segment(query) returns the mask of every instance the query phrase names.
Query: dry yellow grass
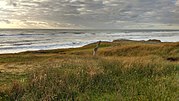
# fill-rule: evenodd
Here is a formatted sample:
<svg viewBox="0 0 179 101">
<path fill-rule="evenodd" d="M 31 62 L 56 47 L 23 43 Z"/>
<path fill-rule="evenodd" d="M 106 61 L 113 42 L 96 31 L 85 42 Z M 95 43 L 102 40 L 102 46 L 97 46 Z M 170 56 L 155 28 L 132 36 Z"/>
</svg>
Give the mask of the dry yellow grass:
<svg viewBox="0 0 179 101">
<path fill-rule="evenodd" d="M 91 44 L 80 48 L 72 49 L 63 49 L 40 51 L 19 53 L 17 54 L 12 54 L 0 55 L 0 100 L 20 100 L 24 101 L 28 98 L 30 101 L 37 100 L 46 100 L 50 101 L 67 100 L 79 100 L 83 101 L 90 100 L 136 100 L 150 100 L 173 101 L 177 100 L 178 93 L 178 86 L 179 54 L 179 43 L 142 42 L 128 41 L 116 41 L 111 43 L 107 42 L 102 42 L 96 57 L 92 56 L 92 51 L 96 44 Z"/>
</svg>

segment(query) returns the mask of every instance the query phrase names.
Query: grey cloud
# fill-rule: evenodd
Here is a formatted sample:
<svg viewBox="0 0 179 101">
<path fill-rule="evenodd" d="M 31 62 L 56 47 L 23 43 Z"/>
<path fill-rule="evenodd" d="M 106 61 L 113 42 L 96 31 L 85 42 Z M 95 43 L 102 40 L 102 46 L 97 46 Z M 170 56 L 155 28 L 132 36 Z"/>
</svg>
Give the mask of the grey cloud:
<svg viewBox="0 0 179 101">
<path fill-rule="evenodd" d="M 4 19 L 2 20 L 0 20 L 0 22 L 3 22 L 9 24 L 11 23 L 11 21 Z"/>
<path fill-rule="evenodd" d="M 64 23 L 65 26 L 71 25 L 80 26 L 85 26 L 88 28 L 112 28 L 116 27 L 117 28 L 125 24 L 148 23 L 174 24 L 179 24 L 179 20 L 178 19 L 179 15 L 178 10 L 179 12 L 179 7 L 175 0 L 12 0 L 8 0 L 8 4 L 14 7 L 10 8 L 1 8 L 0 15 L 2 15 L 2 18 L 7 19 L 27 20 L 43 22 L 49 23 L 54 22 L 58 23 L 53 25 L 57 26 L 61 24 L 60 23 Z"/>
</svg>

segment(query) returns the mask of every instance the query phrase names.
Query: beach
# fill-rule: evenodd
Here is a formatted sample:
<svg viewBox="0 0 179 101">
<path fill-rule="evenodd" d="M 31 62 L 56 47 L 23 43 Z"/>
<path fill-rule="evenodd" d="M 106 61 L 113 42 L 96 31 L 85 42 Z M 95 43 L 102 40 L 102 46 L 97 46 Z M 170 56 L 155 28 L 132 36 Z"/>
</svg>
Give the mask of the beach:
<svg viewBox="0 0 179 101">
<path fill-rule="evenodd" d="M 72 30 L 44 29 L 6 29 L 2 30 L 1 28 L 0 33 L 0 54 L 11 53 L 17 53 L 26 51 L 47 50 L 54 49 L 71 48 L 75 48 L 90 44 L 99 41 L 106 41 L 111 42 L 114 40 L 119 40 L 123 39 L 130 40 L 137 40 L 139 41 L 144 40 L 155 39 L 160 40 L 163 42 L 178 42 L 179 40 L 179 31 L 175 30 Z"/>
<path fill-rule="evenodd" d="M 179 0 L 0 0 L 0 101 L 179 101 Z"/>
</svg>

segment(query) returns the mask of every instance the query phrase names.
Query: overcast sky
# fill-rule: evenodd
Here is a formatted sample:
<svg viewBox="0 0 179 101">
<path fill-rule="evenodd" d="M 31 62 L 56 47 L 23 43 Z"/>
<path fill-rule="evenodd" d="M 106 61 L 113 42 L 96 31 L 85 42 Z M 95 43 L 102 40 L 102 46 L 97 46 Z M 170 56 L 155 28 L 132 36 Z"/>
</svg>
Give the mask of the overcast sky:
<svg viewBox="0 0 179 101">
<path fill-rule="evenodd" d="M 126 28 L 179 28 L 179 0 L 0 0 L 0 28 L 70 28 L 68 29 L 75 28 L 85 28 L 100 29 L 105 28 L 109 29 L 113 28 L 117 29 Z"/>
</svg>

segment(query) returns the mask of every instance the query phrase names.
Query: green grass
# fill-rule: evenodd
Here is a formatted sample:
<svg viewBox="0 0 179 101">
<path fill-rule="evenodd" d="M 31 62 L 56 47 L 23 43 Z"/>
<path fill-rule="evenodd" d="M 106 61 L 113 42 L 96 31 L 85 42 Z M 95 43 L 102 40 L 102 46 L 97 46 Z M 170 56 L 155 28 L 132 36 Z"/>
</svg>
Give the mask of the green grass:
<svg viewBox="0 0 179 101">
<path fill-rule="evenodd" d="M 15 101 L 13 100 L 22 101 L 63 101 L 70 100 L 89 101 L 158 101 L 175 101 L 179 100 L 178 97 L 179 89 L 178 85 L 179 75 L 178 76 L 179 68 L 179 60 L 171 61 L 167 60 L 168 57 L 178 58 L 179 47 L 178 43 L 170 43 L 148 44 L 140 42 L 117 42 L 113 43 L 102 43 L 102 47 L 99 49 L 98 56 L 95 57 L 91 56 L 92 49 L 94 46 L 94 44 L 75 49 L 55 50 L 49 51 L 30 52 L 12 55 L 9 56 L 13 58 L 8 60 L 8 56 L 0 56 L 7 58 L 3 60 L 1 57 L 0 64 L 6 64 L 16 63 L 26 65 L 31 65 L 30 69 L 21 73 L 13 72 L 6 73 L 4 72 L 0 73 L 0 84 L 5 84 L 9 85 L 0 92 L 0 100 L 7 101 Z M 62 52 L 67 54 L 59 54 Z"/>
</svg>

